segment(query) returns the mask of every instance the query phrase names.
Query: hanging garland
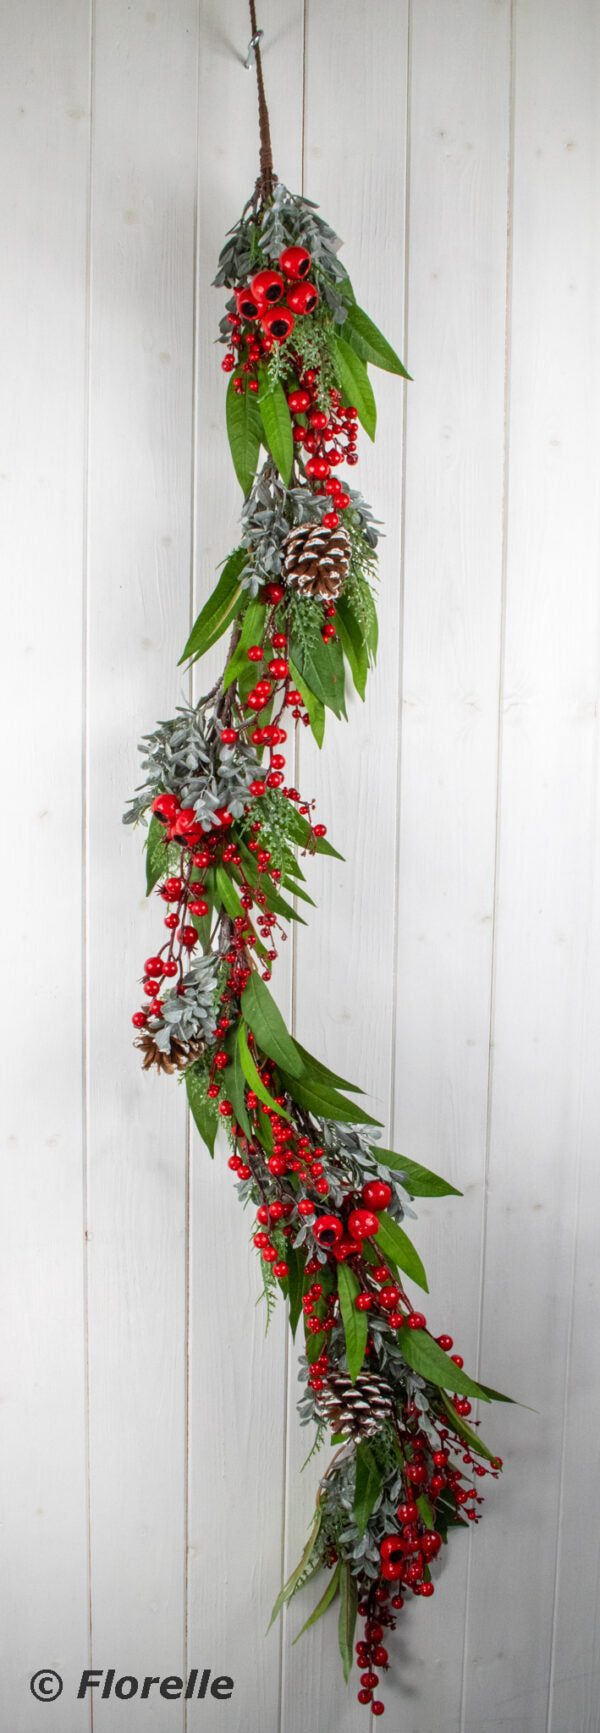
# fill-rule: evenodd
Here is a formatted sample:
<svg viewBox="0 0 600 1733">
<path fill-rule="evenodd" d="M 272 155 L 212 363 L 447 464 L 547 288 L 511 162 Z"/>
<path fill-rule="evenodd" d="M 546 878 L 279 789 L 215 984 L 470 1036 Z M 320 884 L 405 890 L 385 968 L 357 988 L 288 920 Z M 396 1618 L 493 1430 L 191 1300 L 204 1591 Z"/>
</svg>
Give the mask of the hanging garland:
<svg viewBox="0 0 600 1733">
<path fill-rule="evenodd" d="M 227 385 L 226 419 L 233 464 L 244 495 L 241 536 L 192 630 L 181 660 L 191 666 L 232 627 L 224 673 L 210 692 L 142 740 L 145 781 L 131 802 L 124 822 L 150 821 L 145 847 L 147 888 L 163 902 L 166 937 L 143 967 L 144 1004 L 132 1017 L 145 1070 L 184 1074 L 191 1113 L 212 1157 L 220 1125 L 230 1140 L 229 1164 L 240 1201 L 252 1207 L 269 1318 L 278 1289 L 286 1297 L 292 1336 L 302 1320 L 300 1419 L 316 1426 L 315 1449 L 330 1431 L 337 1450 L 320 1483 L 315 1518 L 302 1558 L 277 1599 L 272 1618 L 322 1569 L 327 1583 L 303 1630 L 339 1598 L 339 1642 L 346 1681 L 351 1670 L 356 1616 L 365 1621 L 355 1654 L 361 1671 L 358 1698 L 380 1716 L 379 1675 L 389 1664 L 384 1638 L 394 1627 L 407 1593 L 426 1598 L 435 1593 L 430 1568 L 452 1528 L 479 1522 L 480 1480 L 502 1468 L 469 1420 L 473 1398 L 506 1400 L 468 1376 L 448 1334 L 434 1338 L 404 1289 L 406 1277 L 427 1293 L 426 1271 L 403 1225 L 416 1198 L 460 1194 L 438 1175 L 379 1144 L 380 1128 L 356 1098 L 359 1088 L 334 1074 L 290 1034 L 268 987 L 285 922 L 302 920 L 297 904 L 311 903 L 297 854 L 338 856 L 308 799 L 285 780 L 291 728 L 308 727 L 322 747 L 327 712 L 344 717 L 347 677 L 363 699 L 378 645 L 374 592 L 378 527 L 364 498 L 337 473 L 358 463 L 358 423 L 373 439 L 377 411 L 366 364 L 409 378 L 391 346 L 357 304 L 334 233 L 307 199 L 289 193 L 274 177 L 254 4 L 250 4 L 259 97 L 262 172 L 252 197 L 225 241 L 215 282 L 231 292 L 219 327 Z"/>
</svg>

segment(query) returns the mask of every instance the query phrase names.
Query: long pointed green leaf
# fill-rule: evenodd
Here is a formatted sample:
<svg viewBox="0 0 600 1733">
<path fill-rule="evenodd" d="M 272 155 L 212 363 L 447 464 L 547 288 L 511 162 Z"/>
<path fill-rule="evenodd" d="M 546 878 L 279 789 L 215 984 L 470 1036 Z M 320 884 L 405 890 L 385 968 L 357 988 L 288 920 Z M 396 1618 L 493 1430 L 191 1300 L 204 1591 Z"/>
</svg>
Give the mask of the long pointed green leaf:
<svg viewBox="0 0 600 1733">
<path fill-rule="evenodd" d="M 377 1146 L 372 1152 L 377 1163 L 397 1173 L 401 1183 L 406 1182 L 406 1189 L 414 1196 L 438 1196 L 451 1195 L 462 1196 L 461 1192 L 440 1176 L 417 1163 L 392 1151 Z"/>
<path fill-rule="evenodd" d="M 422 1376 L 443 1390 L 482 1399 L 488 1401 L 492 1399 L 485 1389 L 454 1363 L 433 1338 L 425 1330 L 410 1330 L 406 1324 L 399 1335 L 398 1342 L 403 1356 L 409 1365 Z"/>
<path fill-rule="evenodd" d="M 340 1574 L 342 1567 L 340 1560 L 337 1564 L 323 1595 L 309 1617 L 304 1623 L 294 1641 L 292 1647 L 299 1641 L 302 1635 L 321 1618 L 339 1591 Z"/>
<path fill-rule="evenodd" d="M 245 547 L 234 551 L 225 564 L 216 587 L 198 616 L 179 661 L 179 665 L 190 658 L 196 660 L 215 644 L 234 619 L 246 598 L 246 594 L 238 580 L 247 563 L 248 557 Z"/>
<path fill-rule="evenodd" d="M 279 1108 L 262 1081 L 262 1080 L 248 1046 L 244 1025 L 241 1020 L 238 1029 L 238 1044 L 241 1065 L 248 1085 L 265 1105 L 272 1109 L 277 1114 L 281 1113 L 285 1118 L 289 1118 L 284 1109 Z"/>
<path fill-rule="evenodd" d="M 290 658 L 303 683 L 318 700 L 338 717 L 346 716 L 344 673 L 344 663 L 341 645 L 332 640 L 325 644 L 320 636 L 306 645 L 292 632 L 290 639 Z"/>
<path fill-rule="evenodd" d="M 340 1579 L 340 1587 L 341 1601 L 338 1628 L 338 1637 L 340 1652 L 342 1659 L 345 1682 L 348 1683 L 353 1661 L 353 1642 L 357 1611 L 357 1592 L 356 1583 L 347 1562 L 342 1564 Z"/>
<path fill-rule="evenodd" d="M 240 393 L 235 390 L 236 379 L 231 375 L 226 400 L 226 425 L 235 472 L 245 497 L 249 492 L 257 469 L 262 435 L 262 421 L 255 395 L 246 388 Z"/>
<path fill-rule="evenodd" d="M 408 1236 L 396 1221 L 384 1211 L 379 1217 L 379 1227 L 375 1241 L 377 1248 L 386 1256 L 390 1257 L 405 1274 L 426 1292 L 429 1291 L 424 1267 L 416 1250 Z"/>
<path fill-rule="evenodd" d="M 325 727 L 325 707 L 322 701 L 305 683 L 299 671 L 291 659 L 289 659 L 290 673 L 292 681 L 300 692 L 306 709 L 308 713 L 311 730 L 320 749 L 323 743 Z"/>
<path fill-rule="evenodd" d="M 348 308 L 348 315 L 343 327 L 345 337 L 365 363 L 370 363 L 382 369 L 401 376 L 407 379 L 411 378 L 395 351 L 364 310 L 355 303 Z"/>
<path fill-rule="evenodd" d="M 280 1591 L 275 1603 L 268 1628 L 269 1631 L 285 1603 L 291 1598 L 303 1572 L 310 1560 L 319 1531 L 323 1514 L 320 1506 L 316 1514 L 315 1521 L 301 1559 Z"/>
<path fill-rule="evenodd" d="M 185 1072 L 186 1089 L 189 1105 L 197 1128 L 211 1156 L 214 1157 L 214 1146 L 219 1123 L 219 1116 L 214 1103 L 206 1098 L 205 1087 L 205 1080 L 198 1077 L 196 1068 L 193 1064 Z"/>
<path fill-rule="evenodd" d="M 294 448 L 291 417 L 285 394 L 280 383 L 270 384 L 266 368 L 259 368 L 259 385 L 258 402 L 267 446 L 286 487 L 289 486 L 294 455 Z"/>
<path fill-rule="evenodd" d="M 345 339 L 337 335 L 333 342 L 335 364 L 344 393 L 348 399 L 356 408 L 362 425 L 370 438 L 374 440 L 376 424 L 376 407 L 372 387 L 364 363 Z"/>
<path fill-rule="evenodd" d="M 336 1089 L 348 1089 L 354 1093 L 363 1094 L 362 1090 L 357 1086 L 336 1074 L 311 1054 L 295 1039 L 295 1045 L 304 1065 L 307 1078 L 323 1083 L 328 1086 L 332 1086 Z"/>
<path fill-rule="evenodd" d="M 362 1439 L 357 1446 L 356 1457 L 356 1476 L 353 1508 L 355 1520 L 361 1537 L 364 1533 L 382 1487 L 383 1478 L 371 1447 Z"/>
<path fill-rule="evenodd" d="M 302 1073 L 303 1065 L 293 1040 L 288 1031 L 283 1018 L 265 983 L 253 972 L 242 995 L 241 1001 L 242 1013 L 245 1021 L 251 1029 L 262 1051 L 280 1067 L 294 1076 Z"/>
<path fill-rule="evenodd" d="M 330 1087 L 318 1082 L 310 1083 L 303 1074 L 299 1077 L 290 1075 L 280 1067 L 280 1075 L 284 1087 L 298 1105 L 303 1106 L 316 1115 L 343 1123 L 372 1125 L 378 1123 L 362 1106 Z"/>
<path fill-rule="evenodd" d="M 446 1411 L 452 1422 L 453 1427 L 472 1450 L 491 1461 L 495 1460 L 493 1454 L 480 1438 L 476 1431 L 468 1425 L 465 1419 L 457 1414 L 456 1410 L 443 1389 L 440 1393 Z"/>
<path fill-rule="evenodd" d="M 354 1384 L 364 1361 L 368 1331 L 367 1312 L 357 1310 L 355 1304 L 356 1297 L 361 1292 L 360 1283 L 356 1274 L 347 1263 L 340 1262 L 337 1269 L 338 1289 L 341 1314 L 345 1333 L 348 1370 L 351 1379 Z"/>
</svg>

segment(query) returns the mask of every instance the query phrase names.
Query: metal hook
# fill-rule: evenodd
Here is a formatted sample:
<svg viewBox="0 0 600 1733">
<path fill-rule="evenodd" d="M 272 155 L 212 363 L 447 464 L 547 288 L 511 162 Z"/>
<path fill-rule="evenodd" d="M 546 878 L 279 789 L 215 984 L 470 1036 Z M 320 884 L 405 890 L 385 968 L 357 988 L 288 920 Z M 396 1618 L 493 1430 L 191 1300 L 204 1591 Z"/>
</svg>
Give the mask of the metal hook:
<svg viewBox="0 0 600 1733">
<path fill-rule="evenodd" d="M 258 28 L 252 37 L 248 46 L 248 50 L 247 57 L 244 63 L 246 69 L 250 70 L 252 65 L 253 59 L 260 41 L 264 34 L 263 30 Z"/>
</svg>

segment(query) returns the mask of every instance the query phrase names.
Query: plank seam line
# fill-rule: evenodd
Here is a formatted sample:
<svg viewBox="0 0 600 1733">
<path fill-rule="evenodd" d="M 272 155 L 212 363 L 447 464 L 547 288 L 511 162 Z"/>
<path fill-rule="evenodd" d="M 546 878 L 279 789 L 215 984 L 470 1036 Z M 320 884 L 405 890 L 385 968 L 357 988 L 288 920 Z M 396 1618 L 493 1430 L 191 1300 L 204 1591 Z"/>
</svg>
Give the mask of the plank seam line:
<svg viewBox="0 0 600 1733">
<path fill-rule="evenodd" d="M 93 1669 L 92 1521 L 91 1470 L 91 1391 L 89 1313 L 89 1103 L 88 1076 L 89 1055 L 88 982 L 88 954 L 89 938 L 87 918 L 89 801 L 88 797 L 89 741 L 88 718 L 88 643 L 89 621 L 91 382 L 93 170 L 96 0 L 90 0 L 88 76 L 89 111 L 87 192 L 86 196 L 85 357 L 83 424 L 82 573 L 82 984 L 82 1048 L 81 1063 L 82 1097 L 83 1324 L 84 1342 L 85 1457 L 88 1596 L 88 1633 L 89 1667 Z M 94 1725 L 94 1705 L 91 1691 L 89 1707 L 90 1733 Z"/>
<path fill-rule="evenodd" d="M 403 385 L 401 478 L 400 492 L 399 607 L 399 632 L 397 674 L 398 717 L 397 758 L 395 799 L 396 815 L 394 847 L 394 890 L 392 945 L 392 978 L 394 986 L 391 1020 L 389 1101 L 390 1105 L 390 1126 L 394 1146 L 396 1138 L 396 1062 L 398 1009 L 399 903 L 401 840 L 403 712 L 404 626 L 406 535 L 408 388 L 406 380 Z M 409 323 L 411 180 L 411 112 L 413 45 L 413 21 L 412 0 L 408 0 L 406 18 L 405 172 L 404 207 L 403 355 L 408 357 Z"/>
<path fill-rule="evenodd" d="M 508 32 L 508 125 L 506 183 L 506 239 L 503 432 L 500 609 L 500 630 L 498 656 L 498 685 L 496 767 L 496 803 L 493 876 L 486 1109 L 477 1343 L 476 1352 L 476 1376 L 479 1378 L 483 1329 L 488 1222 L 488 1206 L 494 1066 L 493 1037 L 495 1023 L 498 893 L 502 808 L 503 721 L 506 645 L 506 616 L 510 474 L 510 440 L 513 276 L 516 49 L 515 0 L 510 0 Z M 460 1733 L 465 1733 L 469 1619 L 474 1534 L 470 1530 L 468 1545 L 460 1704 Z"/>
<path fill-rule="evenodd" d="M 287 1503 L 290 1478 L 289 1455 L 290 1443 L 289 1410 L 291 1398 L 292 1362 L 288 1331 L 286 1327 L 284 1351 L 284 1394 L 282 1460 L 282 1525 L 281 1548 L 281 1581 L 285 1581 L 287 1528 Z M 300 190 L 303 198 L 305 193 L 307 90 L 308 0 L 302 0 L 302 58 L 300 144 Z M 278 1724 L 279 1733 L 284 1733 L 285 1660 L 287 1653 L 287 1612 L 285 1608 L 280 1621 L 279 1638 L 279 1691 Z M 291 933 L 290 1021 L 292 1036 L 296 1029 L 298 936 L 294 922 Z M 294 768 L 295 786 L 300 787 L 300 735 L 296 729 L 294 749 Z M 292 897 L 293 906 L 297 911 L 298 897 Z"/>
<path fill-rule="evenodd" d="M 193 214 L 192 308 L 192 390 L 190 444 L 190 556 L 189 579 L 189 628 L 191 633 L 194 617 L 197 546 L 198 492 L 197 470 L 198 466 L 199 340 L 199 243 L 200 125 L 201 30 L 201 0 L 197 0 L 196 13 L 196 167 Z M 185 1451 L 184 1484 L 184 1676 L 188 1673 L 190 1647 L 191 1479 L 191 1388 L 192 1366 L 192 1172 L 193 1152 L 191 1114 L 188 1106 L 185 1119 L 185 1353 Z M 194 699 L 194 664 L 190 664 L 188 672 L 188 699 L 191 705 Z M 188 1701 L 184 1705 L 183 1733 L 188 1729 Z"/>
</svg>

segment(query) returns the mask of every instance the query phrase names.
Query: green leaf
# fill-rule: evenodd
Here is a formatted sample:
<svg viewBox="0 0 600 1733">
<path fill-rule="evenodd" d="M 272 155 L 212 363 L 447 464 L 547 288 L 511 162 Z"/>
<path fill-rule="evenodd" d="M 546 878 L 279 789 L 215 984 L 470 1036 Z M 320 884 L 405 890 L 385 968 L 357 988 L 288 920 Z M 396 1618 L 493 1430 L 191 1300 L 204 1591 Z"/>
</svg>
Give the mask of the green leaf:
<svg viewBox="0 0 600 1733">
<path fill-rule="evenodd" d="M 285 394 L 280 382 L 271 385 L 266 367 L 259 367 L 259 383 L 258 404 L 263 426 L 266 443 L 285 486 L 289 486 L 294 455 L 291 415 Z"/>
<path fill-rule="evenodd" d="M 376 423 L 376 406 L 372 388 L 365 365 L 344 337 L 336 336 L 333 340 L 334 359 L 343 392 L 356 408 L 362 425 L 370 438 L 374 440 Z"/>
<path fill-rule="evenodd" d="M 344 1262 L 339 1262 L 337 1270 L 338 1290 L 341 1314 L 345 1332 L 348 1373 L 354 1384 L 364 1361 L 368 1332 L 367 1312 L 357 1310 L 354 1302 L 362 1287 L 355 1272 Z"/>
<path fill-rule="evenodd" d="M 295 1045 L 305 1068 L 306 1078 L 316 1082 L 321 1082 L 336 1089 L 348 1089 L 354 1093 L 363 1094 L 360 1088 L 347 1080 L 337 1075 L 311 1054 L 295 1039 Z"/>
<path fill-rule="evenodd" d="M 205 1079 L 203 1074 L 199 1075 L 197 1066 L 193 1065 L 186 1069 L 185 1078 L 188 1101 L 196 1126 L 211 1156 L 214 1157 L 214 1148 L 216 1135 L 219 1125 L 219 1115 L 215 1104 L 206 1098 Z"/>
<path fill-rule="evenodd" d="M 290 1600 L 303 1573 L 310 1560 L 318 1535 L 323 1515 L 320 1506 L 316 1513 L 315 1521 L 301 1559 L 282 1588 L 275 1603 L 268 1628 L 269 1631 L 275 1620 L 285 1604 Z"/>
<path fill-rule="evenodd" d="M 355 303 L 350 305 L 343 329 L 348 342 L 365 363 L 371 363 L 381 369 L 401 376 L 407 379 L 411 378 L 397 355 L 389 343 L 366 313 Z"/>
<path fill-rule="evenodd" d="M 363 701 L 365 700 L 366 684 L 369 670 L 369 657 L 366 644 L 362 636 L 358 622 L 342 596 L 337 603 L 335 622 L 343 651 L 349 664 L 355 688 Z"/>
<path fill-rule="evenodd" d="M 386 1256 L 392 1258 L 398 1267 L 412 1280 L 426 1292 L 429 1291 L 424 1267 L 420 1258 L 409 1237 L 396 1221 L 384 1211 L 379 1217 L 379 1227 L 375 1240 L 377 1248 Z"/>
<path fill-rule="evenodd" d="M 341 645 L 334 640 L 324 643 L 320 635 L 313 641 L 304 646 L 292 632 L 290 639 L 290 658 L 305 685 L 322 704 L 332 710 L 337 717 L 346 716 L 344 684 L 344 661 Z"/>
<path fill-rule="evenodd" d="M 427 1529 L 431 1531 L 435 1528 L 435 1515 L 432 1507 L 428 1499 L 425 1494 L 421 1494 L 417 1499 L 417 1506 L 422 1519 Z"/>
<path fill-rule="evenodd" d="M 197 618 L 183 653 L 179 660 L 179 665 L 190 658 L 197 659 L 216 643 L 232 622 L 246 598 L 246 592 L 242 589 L 239 579 L 247 563 L 248 557 L 246 548 L 238 548 L 228 559 L 222 571 L 218 584 Z"/>
<path fill-rule="evenodd" d="M 336 1596 L 339 1590 L 339 1583 L 342 1566 L 339 1559 L 323 1595 L 296 1637 L 292 1646 L 297 1642 L 307 1629 L 316 1623 L 323 1615 Z"/>
<path fill-rule="evenodd" d="M 453 1362 L 434 1339 L 425 1330 L 410 1330 L 406 1324 L 400 1333 L 398 1341 L 403 1357 L 414 1370 L 441 1389 L 486 1400 L 491 1399 L 483 1388 Z"/>
<path fill-rule="evenodd" d="M 221 1045 L 228 1054 L 229 1063 L 225 1071 L 220 1074 L 220 1079 L 226 1097 L 231 1101 L 236 1119 L 248 1139 L 252 1138 L 252 1128 L 246 1106 L 245 1089 L 245 1079 L 242 1067 L 237 1037 L 238 1025 L 236 1022 L 228 1031 Z"/>
<path fill-rule="evenodd" d="M 311 828 L 307 819 L 302 816 L 290 802 L 286 818 L 287 834 L 293 844 L 303 848 L 309 849 L 313 852 L 330 856 L 340 860 L 345 859 L 331 844 L 326 837 L 316 837 L 311 832 Z M 294 861 L 295 870 L 298 871 L 297 865 Z M 299 876 L 304 877 L 300 871 Z"/>
<path fill-rule="evenodd" d="M 295 1076 L 302 1074 L 303 1066 L 294 1042 L 288 1031 L 283 1018 L 266 985 L 254 971 L 241 997 L 242 1013 L 245 1021 L 252 1031 L 262 1051 L 281 1068 Z"/>
<path fill-rule="evenodd" d="M 395 1152 L 378 1147 L 372 1151 L 376 1163 L 397 1173 L 401 1183 L 406 1182 L 406 1189 L 414 1196 L 434 1196 L 454 1195 L 459 1196 L 464 1195 L 448 1182 L 428 1169 Z"/>
<path fill-rule="evenodd" d="M 266 606 L 254 598 L 249 604 L 244 615 L 241 633 L 238 643 L 226 667 L 223 679 L 224 690 L 238 677 L 247 673 L 249 680 L 248 690 L 254 685 L 258 675 L 257 665 L 250 662 L 247 655 L 248 648 L 255 643 L 261 643 L 263 638 L 266 613 Z"/>
<path fill-rule="evenodd" d="M 357 1611 L 357 1588 L 348 1563 L 344 1562 L 341 1569 L 340 1580 L 341 1601 L 338 1628 L 338 1636 L 340 1652 L 342 1659 L 345 1682 L 348 1683 L 353 1661 L 353 1642 Z"/>
<path fill-rule="evenodd" d="M 279 1066 L 282 1086 L 296 1103 L 318 1116 L 332 1119 L 343 1123 L 366 1124 L 379 1124 L 366 1111 L 361 1103 L 354 1102 L 334 1089 L 318 1082 L 313 1084 L 303 1077 L 292 1076 Z"/>
<path fill-rule="evenodd" d="M 245 914 L 237 891 L 224 866 L 218 865 L 215 874 L 217 895 L 230 918 L 235 919 Z"/>
<path fill-rule="evenodd" d="M 264 1104 L 273 1110 L 277 1114 L 281 1113 L 284 1117 L 289 1118 L 284 1109 L 280 1109 L 262 1081 L 251 1053 L 248 1046 L 244 1024 L 240 1021 L 238 1028 L 238 1045 L 242 1070 L 249 1086 Z"/>
<path fill-rule="evenodd" d="M 361 1440 L 357 1446 L 356 1457 L 356 1478 L 353 1510 L 356 1523 L 361 1537 L 364 1533 L 381 1489 L 383 1478 L 371 1447 L 365 1440 Z"/>
<path fill-rule="evenodd" d="M 262 434 L 262 421 L 255 395 L 246 389 L 241 393 L 236 392 L 234 374 L 229 381 L 226 400 L 226 418 L 227 430 L 235 472 L 245 497 L 250 491 L 257 468 Z"/>
<path fill-rule="evenodd" d="M 323 743 L 325 727 L 325 707 L 323 703 L 305 683 L 298 669 L 290 659 L 289 665 L 291 677 L 294 684 L 300 692 L 309 717 L 311 730 L 320 749 Z"/>
<path fill-rule="evenodd" d="M 470 1427 L 462 1416 L 458 1415 L 453 1404 L 447 1396 L 444 1390 L 440 1391 L 444 1407 L 451 1420 L 453 1427 L 472 1450 L 490 1461 L 494 1460 L 493 1454 L 480 1438 L 475 1430 Z"/>
<path fill-rule="evenodd" d="M 153 813 L 151 817 L 145 844 L 146 868 L 146 895 L 150 894 L 161 877 L 168 869 L 168 849 L 165 824 L 160 822 L 157 815 Z"/>
<path fill-rule="evenodd" d="M 295 1340 L 297 1325 L 302 1312 L 303 1287 L 305 1256 L 301 1248 L 294 1248 L 287 1241 L 285 1258 L 288 1264 L 289 1273 L 286 1279 L 289 1308 L 289 1319 L 292 1336 Z"/>
<path fill-rule="evenodd" d="M 296 882 L 282 875 L 281 882 L 286 890 L 303 901 L 314 907 L 316 906 L 313 899 Z"/>
</svg>

